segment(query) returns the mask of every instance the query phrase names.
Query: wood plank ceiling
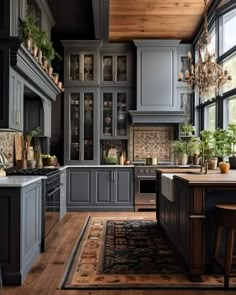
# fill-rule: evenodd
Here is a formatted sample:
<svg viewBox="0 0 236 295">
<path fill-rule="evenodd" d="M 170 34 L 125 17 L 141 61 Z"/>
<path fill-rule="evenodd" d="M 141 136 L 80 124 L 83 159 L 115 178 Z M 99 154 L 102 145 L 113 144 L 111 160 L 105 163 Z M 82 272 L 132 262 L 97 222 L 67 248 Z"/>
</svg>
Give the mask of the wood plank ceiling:
<svg viewBox="0 0 236 295">
<path fill-rule="evenodd" d="M 110 0 L 109 23 L 109 40 L 112 42 L 123 42 L 135 39 L 180 39 L 187 42 L 191 40 L 194 34 L 196 27 L 198 24 L 204 11 L 204 0 Z M 207 0 L 208 4 L 212 0 Z"/>
</svg>

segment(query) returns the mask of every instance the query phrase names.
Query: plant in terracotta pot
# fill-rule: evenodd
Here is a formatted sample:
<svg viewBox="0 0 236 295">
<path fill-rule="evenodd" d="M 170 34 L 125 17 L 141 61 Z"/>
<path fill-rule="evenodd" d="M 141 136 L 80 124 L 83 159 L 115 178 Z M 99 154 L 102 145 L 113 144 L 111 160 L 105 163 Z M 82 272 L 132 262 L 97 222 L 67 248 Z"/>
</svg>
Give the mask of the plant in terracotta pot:
<svg viewBox="0 0 236 295">
<path fill-rule="evenodd" d="M 33 40 L 34 39 L 39 30 L 39 28 L 37 26 L 37 21 L 35 17 L 31 15 L 28 15 L 24 20 L 20 20 L 19 27 L 19 33 L 22 40 L 28 50 L 31 50 L 32 46 L 33 41 L 35 45 L 35 39 Z"/>
<path fill-rule="evenodd" d="M 41 128 L 39 127 L 35 127 L 37 128 L 34 128 L 28 131 L 25 137 L 26 139 L 26 147 L 25 147 L 27 151 L 27 160 L 32 161 L 36 160 L 34 158 L 34 150 L 32 144 L 32 138 L 38 136 L 40 134 L 41 130 Z M 33 163 L 32 165 L 34 165 Z"/>
<path fill-rule="evenodd" d="M 215 142 L 214 154 L 219 158 L 223 160 L 221 162 L 220 160 L 219 167 L 222 173 L 226 173 L 229 171 L 230 165 L 229 163 L 225 161 L 225 158 L 229 153 L 230 148 L 230 144 L 228 140 L 227 139 L 227 130 L 221 129 L 222 128 L 218 128 L 214 131 L 213 135 Z"/>
<path fill-rule="evenodd" d="M 203 130 L 200 132 L 202 143 L 203 141 L 205 159 L 203 159 L 201 160 L 207 161 L 209 170 L 210 169 L 216 169 L 217 167 L 217 163 L 218 159 L 216 155 L 215 154 L 215 144 L 214 131 L 212 130 Z"/>
<path fill-rule="evenodd" d="M 230 123 L 228 126 L 227 131 L 227 138 L 230 145 L 229 151 L 228 155 L 230 155 L 229 157 L 229 161 L 231 169 L 236 169 L 236 124 L 234 123 Z"/>
<path fill-rule="evenodd" d="M 200 145 L 199 141 L 193 139 L 200 139 L 197 137 L 193 137 L 192 139 L 194 140 L 190 140 L 188 144 L 188 150 L 189 154 L 192 158 L 192 164 L 195 165 L 199 165 L 200 156 L 199 158 L 200 152 Z"/>
</svg>

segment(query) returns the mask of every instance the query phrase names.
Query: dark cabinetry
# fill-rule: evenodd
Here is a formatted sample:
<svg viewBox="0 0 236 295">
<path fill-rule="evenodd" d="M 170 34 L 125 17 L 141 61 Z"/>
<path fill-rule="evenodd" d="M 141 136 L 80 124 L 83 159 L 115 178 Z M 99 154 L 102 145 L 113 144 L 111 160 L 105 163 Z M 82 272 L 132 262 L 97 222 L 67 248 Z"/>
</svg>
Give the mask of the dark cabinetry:
<svg viewBox="0 0 236 295">
<path fill-rule="evenodd" d="M 1 187 L 0 190 L 0 263 L 2 267 L 3 283 L 7 285 L 19 285 L 21 284 L 30 268 L 40 253 L 41 235 L 41 216 L 42 206 L 41 185 L 41 181 L 39 181 L 22 188 L 7 188 Z"/>
<path fill-rule="evenodd" d="M 67 193 L 68 191 L 67 206 L 68 210 L 72 211 L 76 210 L 80 211 L 87 210 L 107 210 L 111 209 L 116 210 L 120 210 L 124 209 L 133 210 L 133 168 L 68 168 L 68 184 Z"/>
<path fill-rule="evenodd" d="M 74 90 L 66 90 L 65 95 L 66 106 L 65 107 L 65 114 L 64 118 L 65 122 L 65 141 L 64 158 L 66 163 L 74 163 L 79 162 L 85 164 L 92 164 L 98 162 L 98 136 L 99 128 L 97 123 L 98 121 L 98 105 L 99 107 L 98 98 L 98 94 L 96 89 L 90 89 L 84 88 L 81 90 L 76 89 Z"/>
<path fill-rule="evenodd" d="M 116 139 L 128 139 L 128 114 L 129 94 L 129 90 L 125 89 L 121 89 L 115 90 L 111 89 L 103 88 L 101 94 L 102 103 L 101 104 L 101 139 L 111 139 L 113 136 Z"/>
</svg>

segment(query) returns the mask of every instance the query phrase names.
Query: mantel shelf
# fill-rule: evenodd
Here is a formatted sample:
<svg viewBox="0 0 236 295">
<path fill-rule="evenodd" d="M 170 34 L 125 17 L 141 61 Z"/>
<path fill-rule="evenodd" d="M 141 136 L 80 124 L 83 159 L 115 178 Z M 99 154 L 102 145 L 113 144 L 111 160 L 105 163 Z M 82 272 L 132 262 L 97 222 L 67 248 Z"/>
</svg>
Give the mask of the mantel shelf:
<svg viewBox="0 0 236 295">
<path fill-rule="evenodd" d="M 11 66 L 17 71 L 31 84 L 41 92 L 49 99 L 55 101 L 57 95 L 61 93 L 60 89 L 41 67 L 40 65 L 26 48 L 21 44 L 17 50 L 11 50 Z"/>
</svg>

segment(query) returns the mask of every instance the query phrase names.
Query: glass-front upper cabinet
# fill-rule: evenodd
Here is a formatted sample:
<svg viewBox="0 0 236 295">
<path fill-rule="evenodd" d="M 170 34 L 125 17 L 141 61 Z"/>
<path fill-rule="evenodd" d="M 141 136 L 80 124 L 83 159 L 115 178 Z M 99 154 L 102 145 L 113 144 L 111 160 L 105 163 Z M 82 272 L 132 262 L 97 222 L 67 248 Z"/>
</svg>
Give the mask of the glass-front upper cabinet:
<svg viewBox="0 0 236 295">
<path fill-rule="evenodd" d="M 99 79 L 99 53 L 100 41 L 96 40 L 80 41 L 71 41 L 62 41 L 65 48 L 64 53 L 64 80 L 65 86 L 74 85 L 98 85 Z"/>
<path fill-rule="evenodd" d="M 98 153 L 97 149 L 98 143 L 98 129 L 96 123 L 98 119 L 96 110 L 98 109 L 97 96 L 95 91 L 84 90 L 82 91 L 74 91 L 67 94 L 68 98 L 66 110 L 68 106 L 70 111 L 65 113 L 70 115 L 69 116 L 67 123 L 65 130 L 66 143 L 65 150 L 65 163 L 71 163 L 77 161 L 87 163 L 97 163 L 98 159 Z"/>
<path fill-rule="evenodd" d="M 102 99 L 101 124 L 102 133 L 101 135 L 102 139 L 109 138 L 113 137 L 123 139 L 127 139 L 128 135 L 127 133 L 128 119 L 128 90 L 102 90 L 101 99 Z"/>
<path fill-rule="evenodd" d="M 131 79 L 130 78 L 130 69 L 129 64 L 130 62 L 130 58 L 128 54 L 107 54 L 103 53 L 101 57 L 101 82 L 102 84 L 106 84 L 108 85 L 116 83 L 118 84 L 125 85 L 129 83 Z"/>
</svg>

